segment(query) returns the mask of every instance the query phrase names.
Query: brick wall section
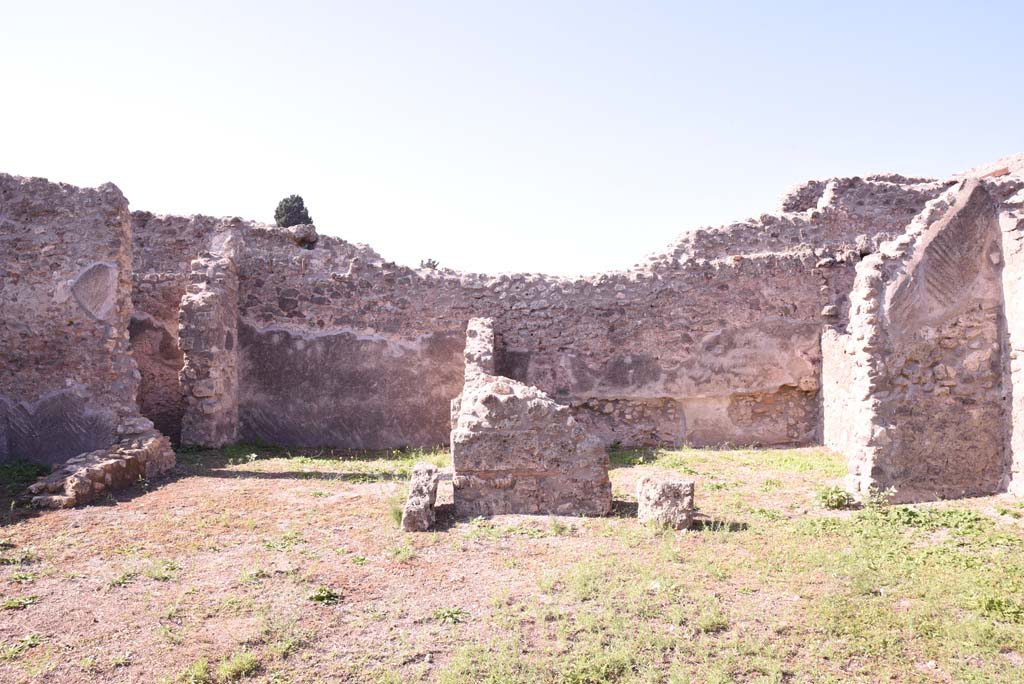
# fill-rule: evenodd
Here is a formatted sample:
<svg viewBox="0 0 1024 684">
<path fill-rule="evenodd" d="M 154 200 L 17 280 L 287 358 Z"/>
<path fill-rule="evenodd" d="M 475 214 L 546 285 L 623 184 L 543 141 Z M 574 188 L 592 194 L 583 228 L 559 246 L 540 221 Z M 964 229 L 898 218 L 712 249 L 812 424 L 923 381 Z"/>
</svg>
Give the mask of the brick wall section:
<svg viewBox="0 0 1024 684">
<path fill-rule="evenodd" d="M 570 407 L 597 435 L 628 444 L 679 444 L 690 438 L 705 443 L 802 443 L 814 438 L 817 423 L 816 388 L 822 309 L 831 303 L 832 283 L 851 264 L 817 267 L 818 258 L 809 253 L 722 262 L 691 262 L 590 278 L 566 279 L 521 274 L 497 276 L 414 270 L 387 264 L 376 255 L 335 239 L 322 238 L 314 250 L 301 250 L 270 230 L 248 234 L 241 269 L 242 434 L 274 442 L 375 448 L 443 444 L 447 439 L 445 403 L 462 389 L 461 330 L 471 316 L 492 316 L 505 341 L 498 372 L 539 388 Z M 742 394 L 744 402 L 774 402 L 778 392 L 804 392 L 794 424 L 767 433 L 745 414 L 730 410 L 732 397 Z M 306 400 L 301 406 L 288 399 L 295 387 Z M 686 399 L 696 419 L 688 424 L 682 408 Z"/>
</svg>

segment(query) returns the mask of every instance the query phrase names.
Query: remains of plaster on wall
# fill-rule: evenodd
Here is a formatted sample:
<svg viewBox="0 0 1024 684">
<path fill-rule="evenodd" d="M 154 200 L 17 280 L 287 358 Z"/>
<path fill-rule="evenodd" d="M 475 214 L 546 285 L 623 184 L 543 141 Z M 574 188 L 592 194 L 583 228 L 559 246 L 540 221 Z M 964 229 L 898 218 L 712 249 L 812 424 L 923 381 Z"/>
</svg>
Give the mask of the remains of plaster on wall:
<svg viewBox="0 0 1024 684">
<path fill-rule="evenodd" d="M 338 336 L 345 336 L 358 342 L 382 343 L 384 352 L 396 359 L 406 353 L 421 353 L 434 333 L 420 333 L 412 337 L 378 332 L 371 329 L 345 326 L 335 326 L 328 329 L 313 330 L 279 324 L 264 326 L 253 320 L 243 317 L 239 323 L 249 326 L 256 334 L 269 335 L 282 334 L 298 345 Z M 278 338 L 274 341 L 282 342 L 285 338 Z"/>
<path fill-rule="evenodd" d="M 117 296 L 118 273 L 116 265 L 104 262 L 98 262 L 90 266 L 81 272 L 71 285 L 70 290 L 76 301 L 88 315 L 95 319 L 104 321 L 108 320 L 114 309 Z"/>
</svg>

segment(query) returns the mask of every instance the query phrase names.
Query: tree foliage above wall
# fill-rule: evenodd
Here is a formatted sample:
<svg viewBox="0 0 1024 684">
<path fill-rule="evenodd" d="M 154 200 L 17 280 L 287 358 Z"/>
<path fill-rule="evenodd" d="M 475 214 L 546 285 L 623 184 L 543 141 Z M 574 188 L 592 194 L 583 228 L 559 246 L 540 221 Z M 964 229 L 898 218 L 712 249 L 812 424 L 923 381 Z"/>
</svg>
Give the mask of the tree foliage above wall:
<svg viewBox="0 0 1024 684">
<path fill-rule="evenodd" d="M 279 202 L 275 211 L 274 217 L 278 226 L 283 227 L 288 227 L 303 224 L 312 224 L 313 222 L 305 206 L 303 198 L 298 195 L 290 195 Z"/>
</svg>

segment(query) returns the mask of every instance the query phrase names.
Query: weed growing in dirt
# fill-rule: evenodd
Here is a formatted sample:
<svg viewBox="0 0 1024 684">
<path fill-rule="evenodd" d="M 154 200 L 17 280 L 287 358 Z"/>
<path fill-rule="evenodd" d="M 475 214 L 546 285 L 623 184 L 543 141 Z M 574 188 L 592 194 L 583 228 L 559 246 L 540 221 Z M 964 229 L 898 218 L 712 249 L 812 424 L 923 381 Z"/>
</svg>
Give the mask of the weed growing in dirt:
<svg viewBox="0 0 1024 684">
<path fill-rule="evenodd" d="M 191 664 L 176 677 L 173 681 L 174 684 L 213 684 L 214 680 L 214 676 L 211 670 L 209 662 L 206 658 L 201 658 Z"/>
<path fill-rule="evenodd" d="M 309 595 L 309 600 L 324 605 L 334 605 L 341 602 L 343 595 L 328 587 L 322 586 L 317 588 L 314 592 Z"/>
<path fill-rule="evenodd" d="M 819 490 L 816 495 L 816 499 L 824 508 L 832 510 L 839 510 L 849 508 L 855 504 L 853 496 L 839 486 L 828 486 Z"/>
<path fill-rule="evenodd" d="M 43 643 L 42 637 L 37 634 L 30 634 L 13 643 L 0 643 L 0 660 L 15 660 L 30 649 Z"/>
<path fill-rule="evenodd" d="M 30 565 L 38 562 L 39 558 L 35 552 L 31 549 L 24 549 L 20 551 L 12 554 L 0 556 L 0 566 Z"/>
<path fill-rule="evenodd" d="M 234 652 L 217 666 L 217 680 L 221 682 L 233 682 L 250 676 L 257 673 L 261 666 L 260 662 L 255 655 L 248 651 L 243 650 Z"/>
<path fill-rule="evenodd" d="M 22 610 L 39 602 L 39 597 L 34 595 L 28 596 L 6 598 L 0 605 L 0 609 L 7 610 Z"/>
<path fill-rule="evenodd" d="M 403 515 L 403 501 L 402 497 L 398 496 L 390 499 L 388 503 L 388 511 L 391 521 L 397 526 L 401 526 Z"/>
<path fill-rule="evenodd" d="M 143 571 L 144 576 L 157 581 L 168 581 L 176 579 L 176 573 L 182 568 L 176 562 L 169 560 L 158 560 Z"/>
<path fill-rule="evenodd" d="M 414 549 L 408 542 L 404 542 L 403 544 L 391 550 L 391 554 L 393 559 L 400 563 L 404 563 L 408 562 L 415 557 L 416 554 Z"/>
<path fill-rule="evenodd" d="M 286 533 L 278 540 L 267 540 L 263 542 L 263 546 L 268 550 L 281 551 L 287 551 L 305 542 L 300 532 L 293 530 Z"/>
<path fill-rule="evenodd" d="M 730 624 L 728 618 L 717 604 L 703 607 L 696 621 L 696 626 L 701 632 L 708 633 L 715 633 L 724 631 L 728 629 Z"/>
<path fill-rule="evenodd" d="M 244 571 L 240 576 L 239 581 L 244 584 L 257 584 L 261 581 L 270 577 L 270 573 L 262 568 L 257 567 Z"/>
<path fill-rule="evenodd" d="M 136 571 L 133 570 L 124 572 L 111 580 L 108 584 L 112 587 L 123 587 L 128 585 L 134 581 L 140 574 Z"/>
<path fill-rule="evenodd" d="M 130 666 L 132 662 L 132 654 L 128 652 L 113 657 L 111 660 L 111 666 L 117 668 Z"/>
<path fill-rule="evenodd" d="M 549 525 L 552 534 L 556 536 L 568 536 L 572 534 L 573 530 L 572 526 L 567 524 L 556 518 L 551 518 Z"/>
<path fill-rule="evenodd" d="M 469 616 L 468 612 L 461 608 L 440 608 L 435 610 L 432 615 L 433 619 L 443 624 L 458 624 L 464 622 Z"/>
</svg>

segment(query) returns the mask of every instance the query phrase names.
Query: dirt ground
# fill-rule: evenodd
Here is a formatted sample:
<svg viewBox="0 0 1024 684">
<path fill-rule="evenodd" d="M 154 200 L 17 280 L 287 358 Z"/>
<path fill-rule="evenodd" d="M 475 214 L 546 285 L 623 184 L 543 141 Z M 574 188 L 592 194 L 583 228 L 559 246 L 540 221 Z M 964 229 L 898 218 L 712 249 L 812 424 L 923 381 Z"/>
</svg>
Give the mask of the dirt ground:
<svg viewBox="0 0 1024 684">
<path fill-rule="evenodd" d="M 234 448 L 181 454 L 176 474 L 80 509 L 42 512 L 5 508 L 0 537 L 0 682 L 512 682 L 917 681 L 1024 681 L 1024 506 L 1006 495 L 931 506 L 829 510 L 817 498 L 823 488 L 841 483 L 842 460 L 824 449 L 626 452 L 612 454 L 616 514 L 602 519 L 508 516 L 464 521 L 450 517 L 451 484 L 442 484 L 439 528 L 431 533 L 402 534 L 395 520 L 415 460 L 446 464 L 444 453 L 328 455 Z M 697 530 L 674 532 L 641 526 L 635 518 L 634 482 L 652 472 L 695 480 L 703 519 Z"/>
</svg>

